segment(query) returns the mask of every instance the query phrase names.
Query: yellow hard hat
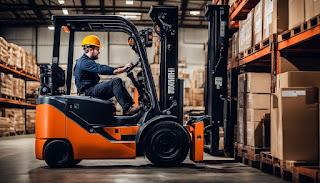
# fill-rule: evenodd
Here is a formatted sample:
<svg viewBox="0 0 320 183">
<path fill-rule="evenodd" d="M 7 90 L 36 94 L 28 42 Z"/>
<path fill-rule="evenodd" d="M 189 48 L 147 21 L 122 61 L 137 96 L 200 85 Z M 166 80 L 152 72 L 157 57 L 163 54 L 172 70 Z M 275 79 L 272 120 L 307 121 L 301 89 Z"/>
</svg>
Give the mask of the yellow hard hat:
<svg viewBox="0 0 320 183">
<path fill-rule="evenodd" d="M 91 45 L 99 47 L 99 48 L 102 47 L 100 40 L 96 35 L 89 35 L 87 36 L 82 40 L 82 44 L 80 45 L 84 46 L 87 45 Z"/>
</svg>

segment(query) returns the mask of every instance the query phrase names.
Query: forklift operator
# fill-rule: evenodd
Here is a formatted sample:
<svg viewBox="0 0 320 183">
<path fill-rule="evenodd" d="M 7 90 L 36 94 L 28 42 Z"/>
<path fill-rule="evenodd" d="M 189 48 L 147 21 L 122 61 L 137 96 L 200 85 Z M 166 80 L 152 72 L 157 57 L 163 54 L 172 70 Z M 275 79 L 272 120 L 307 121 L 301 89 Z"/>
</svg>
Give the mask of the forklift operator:
<svg viewBox="0 0 320 183">
<path fill-rule="evenodd" d="M 100 99 L 107 100 L 115 96 L 117 100 L 122 107 L 125 114 L 130 115 L 137 113 L 141 107 L 133 107 L 133 100 L 124 86 L 122 79 L 118 78 L 114 78 L 108 81 L 99 82 L 100 80 L 99 74 L 104 75 L 115 75 L 123 73 L 128 68 L 132 66 L 131 62 L 122 67 L 114 68 L 109 66 L 96 63 L 96 61 L 100 52 L 101 45 L 100 40 L 97 36 L 93 35 L 87 35 L 82 41 L 82 45 L 84 53 L 77 61 L 74 69 L 75 83 L 79 94 L 83 94 L 87 96 L 91 96 Z"/>
</svg>

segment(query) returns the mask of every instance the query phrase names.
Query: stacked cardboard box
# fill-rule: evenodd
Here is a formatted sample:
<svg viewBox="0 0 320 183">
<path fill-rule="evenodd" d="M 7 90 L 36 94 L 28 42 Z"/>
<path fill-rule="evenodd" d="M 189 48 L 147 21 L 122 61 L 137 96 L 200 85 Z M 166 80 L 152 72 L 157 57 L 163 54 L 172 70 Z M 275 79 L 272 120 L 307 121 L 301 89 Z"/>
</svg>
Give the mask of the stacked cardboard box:
<svg viewBox="0 0 320 183">
<path fill-rule="evenodd" d="M 34 133 L 35 129 L 35 125 L 36 111 L 34 110 L 27 110 L 26 117 L 26 129 L 28 133 Z"/>
<path fill-rule="evenodd" d="M 262 147 L 262 122 L 265 115 L 270 112 L 270 95 L 271 77 L 269 73 L 243 73 L 238 76 L 238 109 L 237 132 L 237 142 L 246 145 L 258 147 Z"/>
<path fill-rule="evenodd" d="M 295 71 L 279 74 L 277 77 L 277 83 L 276 92 L 272 96 L 271 125 L 271 153 L 276 157 L 282 160 L 292 160 L 313 161 L 317 161 L 319 158 L 319 139 L 314 137 L 319 137 L 319 100 L 318 89 L 320 86 L 320 79 L 316 79 L 320 77 L 320 72 L 306 71 Z"/>
<path fill-rule="evenodd" d="M 30 96 L 34 96 L 35 94 L 38 90 L 40 86 L 40 83 L 36 81 L 29 81 L 28 83 L 27 81 L 27 85 L 26 90 L 27 88 L 26 94 Z"/>
<path fill-rule="evenodd" d="M 13 87 L 12 88 L 12 96 L 22 99 L 25 99 L 25 81 L 21 79 L 17 78 L 12 78 Z"/>
<path fill-rule="evenodd" d="M 22 61 L 22 68 L 28 73 L 32 75 L 38 76 L 39 75 L 39 71 L 38 67 L 36 63 L 36 59 L 35 59 L 34 55 L 28 52 L 25 52 L 25 58 L 23 63 Z"/>
<path fill-rule="evenodd" d="M 10 74 L 0 73 L 0 94 L 3 95 L 9 96 L 13 96 L 13 75 Z"/>
<path fill-rule="evenodd" d="M 291 29 L 301 24 L 305 21 L 308 20 L 313 17 L 320 14 L 320 0 L 289 0 L 289 29 Z"/>
<path fill-rule="evenodd" d="M 2 118 L 0 119 L 5 119 L 4 125 L 10 126 L 9 127 L 9 131 L 12 132 L 21 132 L 25 130 L 25 113 L 24 109 L 5 108 L 4 108 L 1 108 L 0 111 L 1 111 L 0 113 Z M 10 123 L 7 123 L 8 122 Z"/>
<path fill-rule="evenodd" d="M 191 83 L 192 101 L 192 106 L 204 106 L 204 94 L 205 76 L 205 70 L 202 68 L 198 68 L 200 69 L 194 69 L 193 74 L 193 80 L 192 78 Z"/>
<path fill-rule="evenodd" d="M 250 11 L 247 16 L 247 19 L 242 21 L 239 21 L 239 51 L 240 53 L 245 51 L 247 49 L 251 47 L 252 47 L 252 43 L 253 29 L 253 25 L 252 27 L 253 21 L 253 11 Z"/>
<path fill-rule="evenodd" d="M 8 56 L 9 58 L 8 49 L 8 44 L 6 40 L 2 37 L 0 37 L 0 60 L 3 62 L 7 62 Z"/>
<path fill-rule="evenodd" d="M 24 55 L 25 52 L 24 52 L 23 48 L 22 48 L 19 46 L 13 43 L 9 43 L 8 45 L 9 51 L 9 57 L 7 61 L 9 65 L 13 66 L 19 69 L 22 69 L 22 62 L 25 60 L 23 60 L 25 56 Z"/>
<path fill-rule="evenodd" d="M 253 11 L 253 44 L 254 45 L 258 44 L 261 40 L 262 41 L 263 23 L 263 0 L 261 0 L 256 6 Z"/>
</svg>

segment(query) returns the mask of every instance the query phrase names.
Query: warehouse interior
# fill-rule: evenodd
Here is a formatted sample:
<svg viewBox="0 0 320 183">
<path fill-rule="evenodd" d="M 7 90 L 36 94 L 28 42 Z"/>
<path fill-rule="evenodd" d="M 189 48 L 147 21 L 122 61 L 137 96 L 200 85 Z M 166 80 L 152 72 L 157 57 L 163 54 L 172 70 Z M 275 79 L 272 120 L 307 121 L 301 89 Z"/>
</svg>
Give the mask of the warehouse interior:
<svg viewBox="0 0 320 183">
<path fill-rule="evenodd" d="M 320 0 L 98 0 L 2 0 L 0 6 L 0 97 L 0 177 L 5 182 L 181 182 L 273 182 L 315 183 L 320 182 L 320 107 L 319 103 L 320 71 Z M 90 87 L 81 88 L 90 80 Z"/>
</svg>

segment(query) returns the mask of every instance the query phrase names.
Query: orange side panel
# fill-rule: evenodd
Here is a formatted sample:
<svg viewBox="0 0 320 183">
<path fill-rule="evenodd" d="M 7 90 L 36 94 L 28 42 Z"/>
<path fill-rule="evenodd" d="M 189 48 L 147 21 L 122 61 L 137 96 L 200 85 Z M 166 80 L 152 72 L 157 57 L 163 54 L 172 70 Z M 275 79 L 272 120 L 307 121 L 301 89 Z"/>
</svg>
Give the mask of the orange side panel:
<svg viewBox="0 0 320 183">
<path fill-rule="evenodd" d="M 37 159 L 42 160 L 43 160 L 43 151 L 44 145 L 46 141 L 46 139 L 36 139 L 35 142 L 35 154 Z"/>
<path fill-rule="evenodd" d="M 46 138 L 65 138 L 65 117 L 64 113 L 63 113 L 54 107 L 48 104 L 41 104 L 36 106 L 36 117 L 35 130 L 36 138 L 41 138 L 39 139 Z"/>
<path fill-rule="evenodd" d="M 104 128 L 105 131 L 114 138 L 118 140 L 121 140 L 121 135 L 136 135 L 139 129 L 139 127 L 137 126 L 124 126 L 120 127 L 108 127 Z"/>
<path fill-rule="evenodd" d="M 67 117 L 66 120 L 66 135 L 68 139 L 72 145 L 74 153 L 74 159 L 108 159 L 131 158 L 135 158 L 136 154 L 136 141 L 117 141 L 113 142 L 108 140 L 104 137 L 99 134 L 95 133 L 89 133 L 75 122 Z"/>
<path fill-rule="evenodd" d="M 203 159 L 204 153 L 203 154 L 204 148 L 204 122 L 202 121 L 194 123 L 193 122 L 192 126 L 187 126 L 187 128 L 191 136 L 192 141 L 190 153 L 190 159 L 195 162 L 199 162 L 204 160 Z"/>
<path fill-rule="evenodd" d="M 138 106 L 139 104 L 139 94 L 137 89 L 135 87 L 134 92 L 134 106 Z"/>
</svg>

